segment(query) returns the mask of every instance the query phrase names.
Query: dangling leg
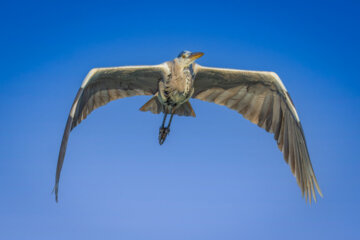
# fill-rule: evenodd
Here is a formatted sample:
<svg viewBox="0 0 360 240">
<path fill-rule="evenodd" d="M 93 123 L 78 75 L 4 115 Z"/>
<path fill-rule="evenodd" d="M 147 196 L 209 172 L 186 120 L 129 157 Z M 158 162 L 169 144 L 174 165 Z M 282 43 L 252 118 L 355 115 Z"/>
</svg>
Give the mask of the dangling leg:
<svg viewBox="0 0 360 240">
<path fill-rule="evenodd" d="M 162 128 L 164 128 L 165 122 L 168 114 L 169 113 L 165 112 L 163 120 L 161 127 Z"/>
<path fill-rule="evenodd" d="M 165 113 L 162 125 L 160 128 L 159 133 L 159 143 L 161 146 L 164 142 L 166 138 L 170 131 L 170 126 L 174 113 L 174 111 L 172 111 L 171 115 L 170 120 L 167 127 L 165 129 L 164 125 L 166 120 L 167 114 L 168 113 Z"/>
<path fill-rule="evenodd" d="M 169 129 L 170 132 L 170 126 L 173 118 L 174 112 L 175 111 L 172 111 L 170 119 L 168 124 L 167 129 Z"/>
<path fill-rule="evenodd" d="M 165 122 L 167 117 L 167 113 L 168 114 L 166 110 L 165 112 L 162 124 L 159 130 L 159 144 L 162 145 L 165 140 L 168 133 L 167 132 L 167 128 L 163 127 L 165 126 Z"/>
</svg>

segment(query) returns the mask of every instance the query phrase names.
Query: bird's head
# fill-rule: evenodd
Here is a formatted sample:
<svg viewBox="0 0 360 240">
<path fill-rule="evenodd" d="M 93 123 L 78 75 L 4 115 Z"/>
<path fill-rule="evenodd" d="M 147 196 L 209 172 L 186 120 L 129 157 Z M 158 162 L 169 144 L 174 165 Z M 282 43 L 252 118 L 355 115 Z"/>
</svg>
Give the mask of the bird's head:
<svg viewBox="0 0 360 240">
<path fill-rule="evenodd" d="M 176 59 L 178 62 L 179 63 L 185 67 L 185 66 L 189 66 L 191 64 L 196 60 L 204 55 L 204 53 L 200 52 L 195 52 L 193 53 L 189 51 L 182 51 L 178 56 Z"/>
</svg>

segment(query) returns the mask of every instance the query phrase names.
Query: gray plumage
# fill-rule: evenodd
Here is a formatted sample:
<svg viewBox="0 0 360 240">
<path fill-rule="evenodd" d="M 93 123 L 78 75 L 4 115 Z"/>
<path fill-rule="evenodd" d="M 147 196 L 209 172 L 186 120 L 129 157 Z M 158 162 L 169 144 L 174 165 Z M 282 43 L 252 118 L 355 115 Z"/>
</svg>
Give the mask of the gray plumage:
<svg viewBox="0 0 360 240">
<path fill-rule="evenodd" d="M 285 87 L 277 74 L 273 72 L 251 71 L 204 67 L 194 63 L 197 58 L 201 57 L 204 53 L 192 53 L 188 51 L 183 51 L 173 60 L 159 65 L 149 66 L 134 66 L 92 69 L 85 78 L 77 94 L 69 114 L 62 141 L 57 165 L 54 192 L 58 201 L 58 186 L 70 131 L 89 115 L 95 109 L 117 99 L 139 95 L 154 95 L 140 110 L 147 111 L 157 114 L 164 112 L 164 118 L 159 131 L 159 143 L 163 144 L 169 132 L 173 115 L 186 116 L 196 116 L 188 99 L 194 98 L 226 106 L 238 112 L 253 123 L 273 134 L 279 148 L 283 153 L 285 160 L 289 165 L 305 198 L 311 202 L 312 196 L 316 202 L 315 188 L 322 197 L 322 194 L 317 182 L 310 159 L 302 127 L 294 105 Z M 165 125 L 167 114 L 171 114 L 170 120 L 166 128 Z"/>
</svg>

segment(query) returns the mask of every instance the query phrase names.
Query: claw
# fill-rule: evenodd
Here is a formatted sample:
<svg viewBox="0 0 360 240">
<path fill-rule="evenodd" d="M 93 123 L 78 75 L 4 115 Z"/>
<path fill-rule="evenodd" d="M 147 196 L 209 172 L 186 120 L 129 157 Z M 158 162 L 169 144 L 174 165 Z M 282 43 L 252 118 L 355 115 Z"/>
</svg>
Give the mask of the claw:
<svg viewBox="0 0 360 240">
<path fill-rule="evenodd" d="M 159 143 L 161 146 L 164 142 L 166 138 L 170 131 L 170 128 L 166 128 L 162 127 L 159 130 Z"/>
</svg>

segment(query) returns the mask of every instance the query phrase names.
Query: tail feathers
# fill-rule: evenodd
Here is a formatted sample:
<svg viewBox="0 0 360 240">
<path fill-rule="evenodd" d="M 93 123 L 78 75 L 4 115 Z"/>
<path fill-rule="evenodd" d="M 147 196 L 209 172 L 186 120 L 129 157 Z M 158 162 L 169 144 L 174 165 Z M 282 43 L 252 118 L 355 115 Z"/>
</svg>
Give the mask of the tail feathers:
<svg viewBox="0 0 360 240">
<path fill-rule="evenodd" d="M 149 111 L 155 114 L 158 114 L 165 111 L 162 105 L 159 101 L 157 96 L 155 95 L 139 109 L 139 110 L 144 112 Z M 195 117 L 196 116 L 194 111 L 190 103 L 188 101 L 186 102 L 180 106 L 175 110 L 175 114 L 181 116 L 191 116 Z"/>
<path fill-rule="evenodd" d="M 175 114 L 179 115 L 180 116 L 189 116 L 196 117 L 196 115 L 189 101 L 187 101 L 178 108 L 175 110 Z"/>
<path fill-rule="evenodd" d="M 159 101 L 157 96 L 154 96 L 140 108 L 140 111 L 149 111 L 155 114 L 159 114 L 159 113 L 163 112 L 163 108 L 160 102 Z"/>
</svg>

